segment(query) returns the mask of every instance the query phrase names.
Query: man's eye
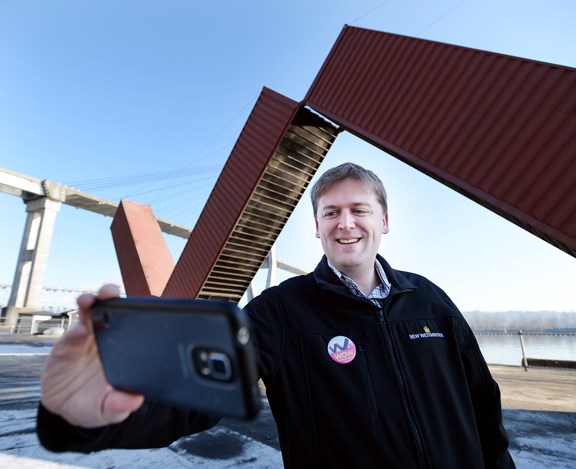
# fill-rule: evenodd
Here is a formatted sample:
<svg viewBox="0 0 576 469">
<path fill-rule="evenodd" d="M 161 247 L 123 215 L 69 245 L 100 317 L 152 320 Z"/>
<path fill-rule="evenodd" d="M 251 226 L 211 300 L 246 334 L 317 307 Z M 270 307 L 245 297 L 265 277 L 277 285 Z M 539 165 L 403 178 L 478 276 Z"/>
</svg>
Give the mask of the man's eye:
<svg viewBox="0 0 576 469">
<path fill-rule="evenodd" d="M 331 218 L 335 216 L 336 216 L 337 212 L 335 211 L 327 211 L 329 212 L 324 212 L 324 215 L 322 215 L 326 218 Z"/>
<path fill-rule="evenodd" d="M 357 209 L 353 212 L 359 215 L 364 215 L 369 213 L 370 212 L 366 209 Z"/>
</svg>

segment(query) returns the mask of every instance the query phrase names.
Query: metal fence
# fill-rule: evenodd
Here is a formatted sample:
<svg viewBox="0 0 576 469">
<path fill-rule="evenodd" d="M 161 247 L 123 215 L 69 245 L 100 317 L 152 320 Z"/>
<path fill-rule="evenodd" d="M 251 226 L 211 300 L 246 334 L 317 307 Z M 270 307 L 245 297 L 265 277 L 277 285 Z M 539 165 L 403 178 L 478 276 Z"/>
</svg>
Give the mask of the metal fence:
<svg viewBox="0 0 576 469">
<path fill-rule="evenodd" d="M 576 369 L 576 333 L 550 332 L 525 332 L 518 330 L 514 332 L 497 332 L 475 331 L 475 335 L 487 362 L 492 365 L 497 364 L 523 366 L 525 370 L 532 366 Z M 77 310 L 69 310 L 60 314 L 32 313 L 20 313 L 16 324 L 7 324 L 5 318 L 0 318 L 0 334 L 27 334 L 60 335 L 71 327 L 77 320 Z"/>
<path fill-rule="evenodd" d="M 77 310 L 72 310 L 57 315 L 53 315 L 38 313 L 20 313 L 16 324 L 12 323 L 8 323 L 4 317 L 0 317 L 0 334 L 21 334 L 32 335 L 36 334 L 53 335 L 59 335 L 68 330 L 77 319 Z"/>
<path fill-rule="evenodd" d="M 570 332 L 525 332 L 519 329 L 514 332 L 497 332 L 475 331 L 476 337 L 487 362 L 491 364 L 507 364 L 523 366 L 526 371 L 530 366 L 536 366 L 560 368 L 576 368 L 576 333 Z"/>
</svg>

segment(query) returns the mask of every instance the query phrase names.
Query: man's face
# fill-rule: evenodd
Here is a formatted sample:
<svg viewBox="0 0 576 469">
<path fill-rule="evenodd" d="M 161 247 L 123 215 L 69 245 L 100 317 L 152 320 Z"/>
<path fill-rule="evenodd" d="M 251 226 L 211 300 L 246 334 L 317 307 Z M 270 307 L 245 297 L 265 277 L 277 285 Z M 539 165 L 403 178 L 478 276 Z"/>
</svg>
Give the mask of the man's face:
<svg viewBox="0 0 576 469">
<path fill-rule="evenodd" d="M 388 233 L 388 218 L 385 214 L 374 193 L 361 182 L 355 179 L 348 178 L 333 184 L 319 199 L 316 217 L 316 235 L 321 241 L 325 254 L 335 268 L 350 276 L 360 273 L 365 273 L 374 269 L 374 260 L 379 247 L 382 234 Z"/>
</svg>

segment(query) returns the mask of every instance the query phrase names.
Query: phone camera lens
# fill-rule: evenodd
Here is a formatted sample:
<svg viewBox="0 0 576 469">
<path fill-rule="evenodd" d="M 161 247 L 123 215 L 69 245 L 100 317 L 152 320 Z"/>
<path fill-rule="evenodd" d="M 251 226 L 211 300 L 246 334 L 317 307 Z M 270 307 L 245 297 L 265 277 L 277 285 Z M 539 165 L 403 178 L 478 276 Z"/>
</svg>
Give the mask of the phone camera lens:
<svg viewBox="0 0 576 469">
<path fill-rule="evenodd" d="M 232 363 L 230 359 L 225 353 L 217 351 L 201 348 L 196 348 L 193 352 L 193 360 L 194 366 L 197 371 L 203 378 L 215 381 L 224 382 L 230 382 L 233 378 L 233 372 Z"/>
<path fill-rule="evenodd" d="M 214 372 L 219 374 L 221 375 L 225 375 L 228 371 L 228 369 L 226 365 L 223 361 L 219 359 L 215 359 L 213 362 L 213 368 Z"/>
<path fill-rule="evenodd" d="M 208 362 L 211 369 L 211 376 L 215 379 L 219 381 L 229 381 L 232 375 L 232 370 L 230 361 L 226 355 L 222 353 L 216 352 L 212 352 L 209 354 L 209 358 Z"/>
</svg>

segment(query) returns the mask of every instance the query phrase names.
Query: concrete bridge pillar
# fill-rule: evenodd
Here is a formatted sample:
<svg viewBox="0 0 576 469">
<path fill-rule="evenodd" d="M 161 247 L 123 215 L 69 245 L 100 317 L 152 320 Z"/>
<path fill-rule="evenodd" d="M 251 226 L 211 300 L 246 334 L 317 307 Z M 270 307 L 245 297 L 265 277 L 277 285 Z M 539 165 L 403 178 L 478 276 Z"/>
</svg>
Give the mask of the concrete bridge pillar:
<svg viewBox="0 0 576 469">
<path fill-rule="evenodd" d="M 266 264 L 268 269 L 267 276 L 266 284 L 264 288 L 266 289 L 272 286 L 276 285 L 276 275 L 278 264 L 275 245 L 273 245 L 270 250 L 263 265 Z M 250 302 L 254 298 L 255 286 L 255 278 L 250 283 L 247 290 L 247 302 Z"/>
<path fill-rule="evenodd" d="M 6 324 L 14 326 L 17 321 L 19 312 L 38 311 L 40 307 L 40 295 L 45 275 L 45 271 L 57 215 L 61 207 L 61 202 L 53 200 L 47 197 L 40 197 L 26 202 L 27 217 L 15 274 L 8 306 L 2 311 Z"/>
<path fill-rule="evenodd" d="M 276 249 L 274 244 L 270 250 L 267 258 L 268 264 L 268 272 L 267 279 L 266 288 L 270 288 L 272 286 L 276 284 L 276 278 L 277 262 Z"/>
</svg>

